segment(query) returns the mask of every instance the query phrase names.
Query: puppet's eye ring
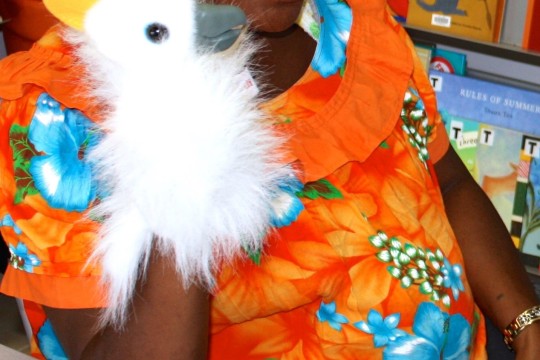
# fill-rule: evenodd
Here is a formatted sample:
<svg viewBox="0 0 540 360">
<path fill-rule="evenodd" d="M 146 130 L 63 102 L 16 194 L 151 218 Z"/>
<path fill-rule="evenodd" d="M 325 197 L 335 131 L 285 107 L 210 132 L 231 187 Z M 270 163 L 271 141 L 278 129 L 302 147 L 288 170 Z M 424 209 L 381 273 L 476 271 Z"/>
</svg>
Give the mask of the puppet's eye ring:
<svg viewBox="0 0 540 360">
<path fill-rule="evenodd" d="M 169 32 L 168 28 L 164 25 L 159 23 L 152 23 L 146 27 L 146 35 L 149 40 L 154 43 L 159 44 L 164 42 L 168 40 L 169 36 Z"/>
</svg>

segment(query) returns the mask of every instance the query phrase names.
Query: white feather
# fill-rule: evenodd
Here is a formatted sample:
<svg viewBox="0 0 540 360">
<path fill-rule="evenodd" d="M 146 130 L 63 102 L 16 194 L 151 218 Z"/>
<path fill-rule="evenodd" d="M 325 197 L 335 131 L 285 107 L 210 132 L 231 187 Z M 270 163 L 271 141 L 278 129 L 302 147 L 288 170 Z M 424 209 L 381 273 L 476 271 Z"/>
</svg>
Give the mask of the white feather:
<svg viewBox="0 0 540 360">
<path fill-rule="evenodd" d="M 100 183 L 109 194 L 94 211 L 105 218 L 93 259 L 101 262 L 110 305 L 104 313 L 104 323 L 112 322 L 121 325 L 125 319 L 136 281 L 146 265 L 153 238 L 157 239 L 161 251 L 174 254 L 177 269 L 186 287 L 196 282 L 213 288 L 216 267 L 224 261 L 229 261 L 245 248 L 253 250 L 261 248 L 261 240 L 269 228 L 271 200 L 279 191 L 277 185 L 283 179 L 291 176 L 291 169 L 282 165 L 279 153 L 284 141 L 270 129 L 268 120 L 259 108 L 259 102 L 243 84 L 238 76 L 247 66 L 251 52 L 250 45 L 245 43 L 230 53 L 217 55 L 196 52 L 194 41 L 194 1 L 153 0 L 152 4 L 122 0 L 100 0 L 87 14 L 84 34 L 73 33 L 66 35 L 77 47 L 79 56 L 89 70 L 95 98 L 108 106 L 109 110 L 100 126 L 104 138 L 91 150 L 90 158 L 95 164 Z M 171 37 L 162 44 L 151 43 L 145 36 L 145 26 L 155 22 L 167 25 Z"/>
</svg>

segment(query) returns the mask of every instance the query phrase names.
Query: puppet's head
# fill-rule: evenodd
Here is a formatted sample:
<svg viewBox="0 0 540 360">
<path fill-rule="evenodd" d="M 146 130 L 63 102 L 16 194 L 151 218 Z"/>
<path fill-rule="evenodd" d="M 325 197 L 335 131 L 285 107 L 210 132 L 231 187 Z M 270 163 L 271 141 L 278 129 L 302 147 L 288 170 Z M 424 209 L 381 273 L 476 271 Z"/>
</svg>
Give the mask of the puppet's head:
<svg viewBox="0 0 540 360">
<path fill-rule="evenodd" d="M 175 51 L 192 51 L 196 46 L 200 50 L 222 51 L 231 46 L 239 36 L 246 21 L 245 15 L 239 8 L 232 6 L 201 4 L 191 1 L 169 1 L 157 0 L 150 3 L 121 0 L 79 0 L 75 1 L 57 0 L 43 0 L 49 11 L 61 21 L 75 30 L 83 32 L 90 36 L 107 56 L 111 58 L 121 58 L 131 55 L 138 55 L 125 52 L 131 47 L 122 46 L 120 42 L 125 42 L 137 49 L 139 57 L 143 51 L 159 45 L 165 48 L 175 47 Z"/>
</svg>

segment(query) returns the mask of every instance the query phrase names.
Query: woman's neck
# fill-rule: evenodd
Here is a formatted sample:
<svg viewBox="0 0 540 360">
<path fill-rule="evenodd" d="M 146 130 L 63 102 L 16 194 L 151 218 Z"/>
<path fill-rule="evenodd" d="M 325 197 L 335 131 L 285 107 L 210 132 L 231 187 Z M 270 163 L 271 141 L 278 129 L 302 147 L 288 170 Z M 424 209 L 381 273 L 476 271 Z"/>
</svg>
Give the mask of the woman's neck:
<svg viewBox="0 0 540 360">
<path fill-rule="evenodd" d="M 283 33 L 255 33 L 256 39 L 261 41 L 262 47 L 255 56 L 255 65 L 260 72 L 261 80 L 264 85 L 264 92 L 267 97 L 272 98 L 280 94 L 288 89 L 302 77 L 310 64 L 314 54 L 316 46 L 316 42 L 298 26 L 295 25 Z"/>
</svg>

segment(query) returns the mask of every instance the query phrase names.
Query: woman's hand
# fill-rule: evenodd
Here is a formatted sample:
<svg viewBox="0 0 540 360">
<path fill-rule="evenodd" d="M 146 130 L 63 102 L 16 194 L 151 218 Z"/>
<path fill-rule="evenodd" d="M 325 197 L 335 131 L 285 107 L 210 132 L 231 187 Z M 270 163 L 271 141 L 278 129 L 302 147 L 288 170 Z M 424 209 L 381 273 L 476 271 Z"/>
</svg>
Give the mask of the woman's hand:
<svg viewBox="0 0 540 360">
<path fill-rule="evenodd" d="M 535 360 L 540 358 L 540 321 L 538 321 L 526 327 L 515 339 L 512 345 L 516 354 L 516 360 Z"/>
</svg>

